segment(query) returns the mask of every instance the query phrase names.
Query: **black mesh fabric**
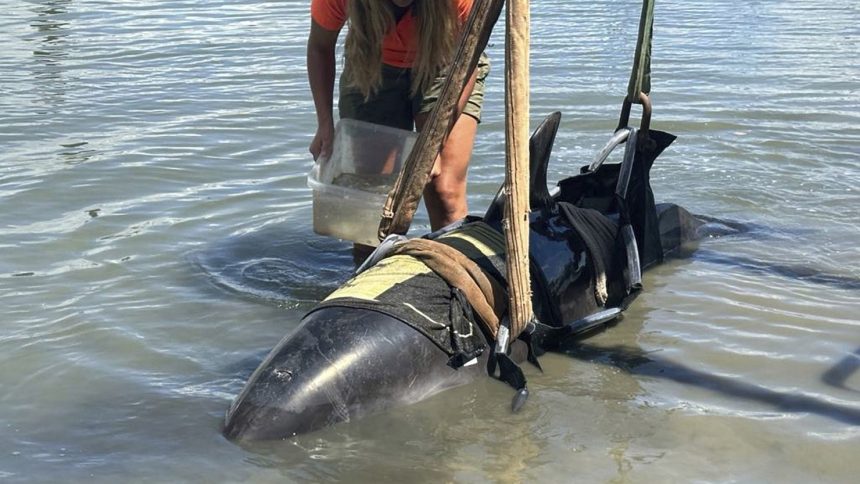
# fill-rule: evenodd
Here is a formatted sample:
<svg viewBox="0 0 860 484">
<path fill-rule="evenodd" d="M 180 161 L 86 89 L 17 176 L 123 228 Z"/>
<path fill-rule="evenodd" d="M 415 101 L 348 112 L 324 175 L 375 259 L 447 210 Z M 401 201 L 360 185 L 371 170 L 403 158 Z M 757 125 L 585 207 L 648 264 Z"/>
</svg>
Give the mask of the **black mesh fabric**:
<svg viewBox="0 0 860 484">
<path fill-rule="evenodd" d="M 677 138 L 673 135 L 651 129 L 648 133 L 649 140 L 640 143 L 636 154 L 626 199 L 630 219 L 636 238 L 641 267 L 645 268 L 662 261 L 663 255 L 654 197 L 650 184 L 650 170 L 656 158 Z M 594 209 L 608 216 L 618 214 L 618 203 L 615 197 L 615 191 L 621 164 L 604 164 L 594 172 L 586 172 L 584 166 L 583 173 L 560 181 L 561 199 L 578 207 Z"/>
</svg>

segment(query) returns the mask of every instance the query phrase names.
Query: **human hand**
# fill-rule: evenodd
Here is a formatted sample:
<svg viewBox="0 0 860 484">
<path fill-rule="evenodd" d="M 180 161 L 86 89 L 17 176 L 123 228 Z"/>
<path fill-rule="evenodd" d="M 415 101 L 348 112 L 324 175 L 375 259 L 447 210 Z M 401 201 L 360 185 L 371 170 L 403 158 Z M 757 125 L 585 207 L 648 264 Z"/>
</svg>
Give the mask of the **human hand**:
<svg viewBox="0 0 860 484">
<path fill-rule="evenodd" d="M 329 123 L 318 127 L 315 135 L 310 145 L 309 150 L 315 161 L 320 157 L 328 157 L 331 155 L 334 136 L 334 129 L 333 124 Z"/>
</svg>

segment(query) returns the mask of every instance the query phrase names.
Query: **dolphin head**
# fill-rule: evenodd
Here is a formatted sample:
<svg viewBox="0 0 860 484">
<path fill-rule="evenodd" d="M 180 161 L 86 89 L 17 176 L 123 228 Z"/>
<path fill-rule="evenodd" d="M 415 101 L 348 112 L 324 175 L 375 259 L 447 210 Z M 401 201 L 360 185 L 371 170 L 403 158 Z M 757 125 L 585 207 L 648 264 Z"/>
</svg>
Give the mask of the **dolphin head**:
<svg viewBox="0 0 860 484">
<path fill-rule="evenodd" d="M 310 313 L 295 332 L 284 339 L 274 348 L 253 374 L 228 411 L 223 432 L 228 439 L 245 441 L 280 439 L 306 433 L 340 422 L 345 422 L 395 406 L 419 401 L 447 388 L 464 384 L 481 375 L 480 365 L 455 370 L 447 366 L 448 355 L 436 346 L 426 337 L 403 322 L 378 312 L 353 308 L 327 307 Z"/>
</svg>

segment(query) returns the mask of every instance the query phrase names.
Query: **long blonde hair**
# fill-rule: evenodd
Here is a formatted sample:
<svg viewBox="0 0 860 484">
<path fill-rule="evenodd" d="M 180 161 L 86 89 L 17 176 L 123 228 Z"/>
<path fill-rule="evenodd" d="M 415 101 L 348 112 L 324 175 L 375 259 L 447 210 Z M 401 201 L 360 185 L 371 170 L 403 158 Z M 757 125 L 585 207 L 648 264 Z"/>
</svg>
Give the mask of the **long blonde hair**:
<svg viewBox="0 0 860 484">
<path fill-rule="evenodd" d="M 349 83 L 368 97 L 379 88 L 382 78 L 382 48 L 383 38 L 396 24 L 391 0 L 349 0 L 349 29 L 345 43 L 345 57 L 349 72 Z M 451 61 L 459 29 L 457 12 L 453 0 L 414 0 L 412 7 L 418 23 L 418 50 L 416 59 L 412 69 L 411 92 L 413 96 L 423 91 L 438 74 Z"/>
</svg>

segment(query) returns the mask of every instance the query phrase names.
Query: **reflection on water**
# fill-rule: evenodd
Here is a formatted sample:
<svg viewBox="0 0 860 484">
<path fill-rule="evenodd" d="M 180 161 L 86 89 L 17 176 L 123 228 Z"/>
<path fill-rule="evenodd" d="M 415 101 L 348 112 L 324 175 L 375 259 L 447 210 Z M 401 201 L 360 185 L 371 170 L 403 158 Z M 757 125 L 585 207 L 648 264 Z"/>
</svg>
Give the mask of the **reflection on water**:
<svg viewBox="0 0 860 484">
<path fill-rule="evenodd" d="M 27 38 L 34 44 L 33 51 L 33 60 L 31 64 L 32 76 L 34 80 L 37 101 L 52 113 L 64 103 L 66 87 L 64 60 L 68 60 L 67 39 L 70 33 L 69 23 L 67 15 L 71 0 L 54 0 L 41 3 L 32 7 L 33 13 L 37 15 L 30 25 L 35 29 L 35 34 Z"/>
<path fill-rule="evenodd" d="M 153 481 L 216 482 L 418 481 L 657 482 L 853 482 L 858 474 L 860 365 L 859 204 L 860 117 L 856 111 L 860 13 L 852 3 L 661 0 L 656 5 L 653 69 L 654 127 L 680 136 L 651 171 L 656 198 L 714 218 L 698 249 L 685 259 L 668 261 L 643 275 L 646 289 L 617 325 L 541 358 L 544 373 L 526 367 L 532 396 L 519 414 L 509 413 L 510 389 L 489 378 L 404 408 L 285 442 L 237 446 L 219 436 L 224 412 L 262 357 L 354 269 L 350 243 L 313 234 L 308 149 L 315 123 L 304 64 L 309 2 L 150 1 L 98 3 L 11 0 L 0 17 L 0 201 L 0 409 L 0 480 L 7 482 Z M 564 113 L 548 173 L 551 182 L 571 175 L 590 161 L 614 130 L 633 52 L 639 2 L 532 1 L 532 112 L 535 122 L 556 109 Z M 497 32 L 488 51 L 494 63 L 470 173 L 470 207 L 482 214 L 504 176 L 503 39 Z M 412 233 L 429 229 L 426 214 L 420 210 Z"/>
<path fill-rule="evenodd" d="M 848 354 L 842 359 L 824 373 L 822 380 L 829 385 L 842 389 L 860 393 L 860 386 L 849 387 L 848 383 L 850 379 L 855 378 L 860 374 L 860 347 Z"/>
<path fill-rule="evenodd" d="M 730 266 L 736 269 L 743 269 L 754 274 L 775 275 L 804 281 L 808 283 L 829 286 L 836 289 L 860 290 L 860 278 L 835 274 L 828 274 L 815 267 L 782 264 L 776 261 L 770 261 L 756 260 L 746 257 L 722 254 L 707 250 L 699 250 L 693 255 L 696 259 L 719 265 Z"/>
<path fill-rule="evenodd" d="M 694 385 L 735 398 L 741 398 L 759 402 L 780 412 L 797 413 L 812 413 L 851 425 L 860 425 L 860 409 L 831 403 L 822 398 L 816 398 L 797 393 L 778 392 L 733 378 L 724 377 L 699 371 L 679 363 L 666 360 L 652 354 L 647 355 L 639 349 L 623 347 L 597 347 L 580 343 L 564 352 L 576 358 L 598 363 L 611 365 L 632 374 L 670 380 L 687 385 Z M 845 388 L 841 383 L 860 368 L 856 361 L 855 354 L 825 373 L 822 377 L 829 384 Z"/>
</svg>

